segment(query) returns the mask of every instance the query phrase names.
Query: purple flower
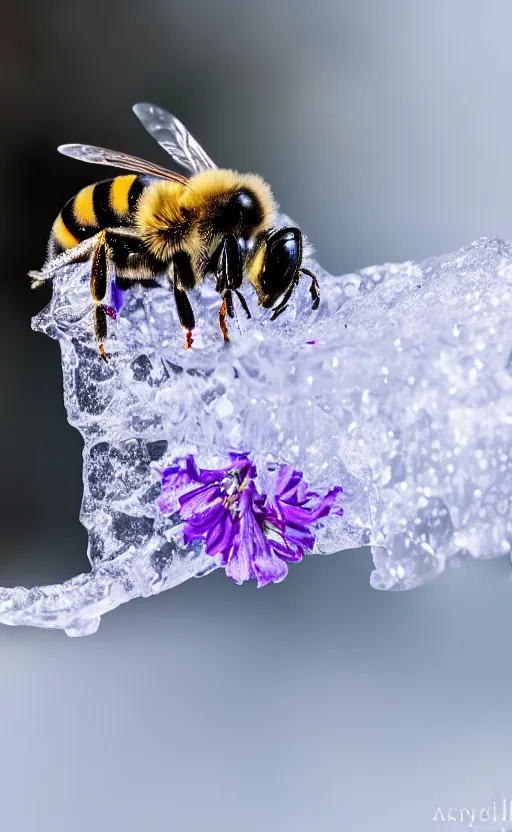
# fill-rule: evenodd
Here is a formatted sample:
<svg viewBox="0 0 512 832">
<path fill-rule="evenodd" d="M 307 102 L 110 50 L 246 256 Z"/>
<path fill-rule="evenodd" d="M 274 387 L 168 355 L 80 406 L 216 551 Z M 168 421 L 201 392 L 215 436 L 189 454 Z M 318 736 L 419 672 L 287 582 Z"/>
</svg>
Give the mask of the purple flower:
<svg viewBox="0 0 512 832">
<path fill-rule="evenodd" d="M 115 280 L 111 284 L 111 305 L 103 304 L 103 308 L 106 314 L 114 320 L 116 320 L 118 314 L 122 307 L 123 301 L 123 290 L 120 290 Z"/>
<path fill-rule="evenodd" d="M 184 521 L 183 537 L 185 545 L 198 538 L 204 541 L 207 554 L 220 557 L 220 561 L 228 576 L 238 585 L 249 579 L 256 579 L 259 586 L 283 580 L 288 572 L 286 561 L 300 561 L 307 550 L 312 549 L 316 538 L 311 527 L 332 511 L 337 495 L 343 490 L 338 485 L 322 497 L 309 490 L 300 473 L 287 465 L 281 466 L 273 492 L 268 496 L 259 492 L 256 487 L 257 470 L 247 454 L 231 454 L 231 465 L 215 470 L 199 469 L 191 455 L 181 459 L 162 471 L 162 490 L 158 506 L 164 514 L 179 514 Z M 338 508 L 332 513 L 343 514 L 342 509 Z"/>
<path fill-rule="evenodd" d="M 118 285 L 114 279 L 111 284 L 111 305 L 117 314 L 121 309 L 123 304 L 124 296 L 124 291 L 120 289 Z"/>
</svg>

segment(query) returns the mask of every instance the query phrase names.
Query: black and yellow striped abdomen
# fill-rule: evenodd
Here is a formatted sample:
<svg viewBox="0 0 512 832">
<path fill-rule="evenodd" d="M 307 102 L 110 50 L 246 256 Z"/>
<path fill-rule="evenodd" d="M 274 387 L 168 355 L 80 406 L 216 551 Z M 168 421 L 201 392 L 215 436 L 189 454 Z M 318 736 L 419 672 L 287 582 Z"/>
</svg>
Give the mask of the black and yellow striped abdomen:
<svg viewBox="0 0 512 832">
<path fill-rule="evenodd" d="M 93 236 L 99 231 L 106 228 L 132 227 L 135 212 L 140 196 L 149 183 L 147 178 L 131 174 L 119 176 L 87 186 L 67 202 L 53 224 L 48 246 L 49 258 L 53 257 Z"/>
</svg>

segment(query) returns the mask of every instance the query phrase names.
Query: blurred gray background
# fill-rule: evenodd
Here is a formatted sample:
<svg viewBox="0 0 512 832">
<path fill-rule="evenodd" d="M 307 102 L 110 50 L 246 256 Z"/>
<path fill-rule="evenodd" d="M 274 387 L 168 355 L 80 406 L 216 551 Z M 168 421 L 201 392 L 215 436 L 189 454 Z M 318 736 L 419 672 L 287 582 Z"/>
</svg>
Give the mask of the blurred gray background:
<svg viewBox="0 0 512 832">
<path fill-rule="evenodd" d="M 106 173 L 59 156 L 54 149 L 61 142 L 82 141 L 114 147 L 165 162 L 165 156 L 131 116 L 131 103 L 152 100 L 177 113 L 219 164 L 259 172 L 272 183 L 282 206 L 308 233 L 324 266 L 337 274 L 385 260 L 418 259 L 453 249 L 483 234 L 512 238 L 512 7 L 508 0 L 215 0 L 23 0 L 3 3 L 0 36 L 2 301 L 0 305 L 0 509 L 1 583 L 8 586 L 56 582 L 87 569 L 85 533 L 77 521 L 81 495 L 81 441 L 65 420 L 58 345 L 30 331 L 30 318 L 48 299 L 47 289 L 31 294 L 25 272 L 42 264 L 48 230 L 61 205 L 81 187 Z M 483 807 L 497 795 L 512 799 L 510 690 L 512 683 L 512 590 L 508 560 L 464 564 L 425 588 L 403 594 L 381 594 L 369 588 L 370 554 L 360 550 L 293 566 L 285 583 L 257 591 L 254 585 L 235 587 L 219 572 L 152 599 L 134 602 L 106 616 L 96 636 L 80 640 L 32 629 L 0 629 L 0 829 L 12 832 L 50 831 L 206 832 L 342 832 L 440 832 L 432 819 L 438 807 Z"/>
</svg>

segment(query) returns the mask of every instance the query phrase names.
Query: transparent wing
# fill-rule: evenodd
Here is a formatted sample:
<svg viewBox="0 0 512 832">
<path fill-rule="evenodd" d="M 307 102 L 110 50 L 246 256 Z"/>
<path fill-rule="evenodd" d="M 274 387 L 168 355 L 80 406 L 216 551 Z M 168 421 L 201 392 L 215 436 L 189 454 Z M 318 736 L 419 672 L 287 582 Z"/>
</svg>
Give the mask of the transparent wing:
<svg viewBox="0 0 512 832">
<path fill-rule="evenodd" d="M 115 167 L 172 181 L 189 186 L 189 180 L 183 176 L 158 165 L 128 154 L 90 145 L 72 144 L 66 144 L 58 147 L 59 152 L 72 158 L 91 163 Z"/>
<path fill-rule="evenodd" d="M 183 167 L 195 173 L 208 169 L 215 169 L 217 166 L 179 120 L 164 109 L 148 103 L 140 103 L 133 106 L 133 111 L 144 127 L 157 142 Z"/>
</svg>

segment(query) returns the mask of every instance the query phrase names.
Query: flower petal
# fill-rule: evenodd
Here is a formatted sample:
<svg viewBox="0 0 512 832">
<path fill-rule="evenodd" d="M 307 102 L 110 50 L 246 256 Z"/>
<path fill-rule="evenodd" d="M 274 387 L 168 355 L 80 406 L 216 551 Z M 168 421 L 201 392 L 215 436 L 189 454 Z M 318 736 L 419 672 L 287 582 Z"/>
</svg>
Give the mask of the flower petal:
<svg viewBox="0 0 512 832">
<path fill-rule="evenodd" d="M 277 583 L 283 580 L 287 576 L 288 568 L 285 562 L 272 551 L 269 546 L 267 551 L 259 550 L 256 554 L 253 561 L 253 570 L 258 582 L 257 584 L 259 588 L 269 583 Z"/>
<path fill-rule="evenodd" d="M 310 516 L 310 522 L 314 522 L 322 517 L 327 516 L 330 512 L 335 502 L 336 498 L 343 490 L 340 486 L 336 486 L 325 494 L 324 497 L 318 499 L 316 506 L 309 508 Z"/>
<path fill-rule="evenodd" d="M 276 496 L 280 496 L 288 489 L 290 481 L 295 472 L 292 465 L 283 465 L 280 469 L 278 474 L 274 488 L 273 494 Z"/>
<path fill-rule="evenodd" d="M 240 530 L 238 530 L 231 553 L 227 561 L 223 557 L 223 564 L 225 564 L 225 573 L 229 578 L 239 585 L 253 577 L 251 566 L 251 561 L 249 549 L 241 543 L 240 536 Z"/>
<path fill-rule="evenodd" d="M 180 513 L 183 518 L 187 519 L 198 513 L 203 512 L 213 504 L 222 501 L 222 495 L 216 483 L 211 485 L 202 486 L 182 494 L 179 499 L 181 509 Z"/>
<path fill-rule="evenodd" d="M 311 530 L 304 526 L 295 525 L 290 523 L 285 525 L 284 537 L 289 546 L 295 547 L 298 546 L 303 549 L 310 550 L 312 549 L 315 541 L 315 535 Z"/>
<path fill-rule="evenodd" d="M 188 455 L 185 459 L 185 470 L 188 476 L 191 481 L 199 482 L 200 472 L 193 456 L 194 455 Z"/>
<path fill-rule="evenodd" d="M 208 555 L 213 556 L 219 554 L 223 554 L 229 556 L 235 532 L 235 525 L 231 513 L 224 509 L 224 514 L 209 530 L 206 535 L 206 551 Z"/>
<path fill-rule="evenodd" d="M 177 488 L 185 485 L 191 482 L 188 472 L 177 466 L 170 466 L 162 471 L 161 475 L 162 479 L 162 489 L 173 488 Z"/>
<path fill-rule="evenodd" d="M 253 510 L 246 502 L 245 511 L 241 514 L 239 536 L 237 548 L 226 567 L 226 572 L 235 582 L 239 583 L 252 577 L 256 577 L 260 587 L 271 582 L 277 582 L 283 580 L 287 573 L 287 566 L 272 550 Z"/>
<path fill-rule="evenodd" d="M 239 471 L 240 479 L 243 479 L 253 468 L 254 472 L 251 476 L 255 476 L 256 469 L 255 468 L 250 461 L 244 457 L 239 459 L 234 460 L 232 464 L 223 468 L 214 470 L 205 469 L 201 469 L 197 480 L 206 484 L 214 482 L 221 482 L 226 476 L 235 471 Z"/>
<path fill-rule="evenodd" d="M 306 526 L 311 524 L 330 513 L 337 496 L 342 490 L 340 487 L 336 487 L 328 492 L 323 498 L 319 498 L 315 497 L 313 501 L 310 505 L 294 505 L 286 502 L 281 499 L 275 499 L 275 505 L 280 515 L 286 522 L 299 526 Z M 308 493 L 313 496 L 311 492 Z"/>
<path fill-rule="evenodd" d="M 179 501 L 177 493 L 170 491 L 167 493 L 162 493 L 158 499 L 158 506 L 161 512 L 165 515 L 170 515 L 174 514 L 178 512 L 180 508 Z"/>
<path fill-rule="evenodd" d="M 116 313 L 120 311 L 122 307 L 124 298 L 124 291 L 120 289 L 115 280 L 111 284 L 111 304 Z"/>
<path fill-rule="evenodd" d="M 185 534 L 192 534 L 196 537 L 203 534 L 205 537 L 212 526 L 224 521 L 224 518 L 227 512 L 226 509 L 222 503 L 218 503 L 213 505 L 203 512 L 195 514 L 186 521 L 185 528 Z"/>
</svg>

